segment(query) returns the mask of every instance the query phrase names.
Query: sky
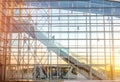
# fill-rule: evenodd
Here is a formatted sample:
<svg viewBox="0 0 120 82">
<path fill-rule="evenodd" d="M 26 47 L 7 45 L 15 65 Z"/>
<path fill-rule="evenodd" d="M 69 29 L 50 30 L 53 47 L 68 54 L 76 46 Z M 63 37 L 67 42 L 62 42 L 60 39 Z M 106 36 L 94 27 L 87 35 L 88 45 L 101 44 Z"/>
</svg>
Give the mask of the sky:
<svg viewBox="0 0 120 82">
<path fill-rule="evenodd" d="M 111 22 L 115 23 L 114 24 L 114 31 L 120 31 L 119 24 L 119 18 L 115 17 L 113 17 L 114 20 L 112 21 L 111 17 L 105 16 L 103 17 L 102 15 L 98 14 L 96 18 L 96 14 L 92 13 L 79 12 L 75 11 L 66 10 L 60 9 L 62 10 L 54 9 L 50 10 L 46 9 L 40 9 L 36 10 L 30 9 L 28 10 L 23 10 L 25 16 L 31 15 L 31 23 L 39 23 L 36 25 L 36 31 L 39 31 L 43 33 L 51 40 L 54 35 L 54 43 L 56 44 L 60 44 L 61 46 L 69 48 L 69 52 L 70 52 L 72 56 L 72 53 L 80 53 L 76 55 L 84 56 L 88 53 L 89 57 L 90 55 L 90 50 L 91 49 L 86 49 L 86 45 L 89 48 L 90 46 L 93 47 L 91 50 L 92 54 L 92 57 L 96 57 L 96 55 L 100 55 L 99 56 L 104 58 L 104 38 L 108 40 L 105 40 L 106 44 L 106 52 L 107 52 L 106 55 L 108 56 L 112 55 L 110 54 L 112 50 L 110 47 L 112 47 L 111 43 L 112 43 L 112 35 L 111 33 L 112 29 L 111 30 L 112 25 Z M 114 34 L 114 39 L 118 39 L 119 40 L 114 40 L 114 43 L 115 47 L 120 46 L 119 39 L 119 38 L 120 33 L 118 32 L 115 33 Z M 119 55 L 119 48 L 115 48 L 115 52 L 114 54 L 117 58 Z M 19 15 L 19 11 L 16 11 L 16 15 L 20 16 Z M 14 41 L 14 45 L 18 45 L 17 41 L 17 39 L 15 43 Z M 104 37 L 104 34 L 104 27 L 106 32 Z M 90 28 L 93 33 L 90 34 Z M 94 39 L 92 40 L 91 41 L 91 45 L 89 39 Z M 28 17 L 26 17 L 25 20 L 28 20 Z M 48 15 L 54 17 L 48 17 Z M 33 17 L 35 16 L 40 16 L 38 17 Z M 91 18 L 88 16 L 91 15 Z M 39 41 L 38 44 L 41 44 Z M 70 48 L 70 47 L 74 47 L 75 48 Z M 86 40 L 87 38 L 87 42 L 86 44 Z M 19 19 L 18 17 L 17 21 Z M 28 35 L 25 36 L 28 37 Z M 97 48 L 94 48 L 95 46 Z M 13 35 L 14 36 L 17 34 Z M 78 39 L 80 40 L 75 40 Z M 34 46 L 34 41 L 33 44 Z M 38 52 L 40 51 L 39 49 Z M 104 22 L 103 20 L 104 18 Z M 49 35 L 48 33 L 49 31 Z M 91 38 L 90 36 L 91 34 Z M 28 46 L 27 44 L 26 46 Z M 31 50 L 33 50 L 32 48 Z M 80 48 L 77 48 L 78 47 Z M 14 49 L 13 50 L 14 52 Z M 27 49 L 26 50 L 27 52 Z"/>
</svg>

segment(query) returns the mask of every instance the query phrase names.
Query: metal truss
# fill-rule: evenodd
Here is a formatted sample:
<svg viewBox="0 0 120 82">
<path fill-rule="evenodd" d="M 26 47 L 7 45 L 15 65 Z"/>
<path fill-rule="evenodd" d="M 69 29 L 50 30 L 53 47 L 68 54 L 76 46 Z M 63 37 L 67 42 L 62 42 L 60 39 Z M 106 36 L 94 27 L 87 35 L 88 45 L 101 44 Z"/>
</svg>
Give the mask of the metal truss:
<svg viewBox="0 0 120 82">
<path fill-rule="evenodd" d="M 116 79 L 118 75 L 119 76 L 120 76 L 118 71 L 117 68 L 120 68 L 119 59 L 120 57 L 118 56 L 119 52 L 120 45 L 119 42 L 120 40 L 119 35 L 120 35 L 119 30 L 120 32 L 119 26 L 120 24 L 119 19 L 120 21 L 119 16 L 120 16 L 117 11 L 113 12 L 115 8 L 115 10 L 119 10 L 120 5 L 114 6 L 113 2 L 109 2 L 111 5 L 102 4 L 102 6 L 91 6 L 91 4 L 96 4 L 91 1 L 92 0 L 87 0 L 88 7 L 84 6 L 82 7 L 77 4 L 76 4 L 75 8 L 73 4 L 68 3 L 72 0 L 67 0 L 67 5 L 68 7 L 65 6 L 61 7 L 62 3 L 65 1 L 61 0 L 52 0 L 52 2 L 49 2 L 49 0 L 23 0 L 19 1 L 15 0 L 1 0 L 0 3 L 0 74 L 0 80 L 33 80 L 33 75 L 32 75 L 35 65 L 40 65 L 46 73 L 49 79 L 53 78 L 52 77 L 52 72 L 51 74 L 52 66 L 57 68 L 58 72 L 59 70 L 60 65 L 65 64 L 66 64 L 66 67 L 70 67 L 67 65 L 71 63 L 69 60 L 67 63 L 61 58 L 53 52 L 50 48 L 54 48 L 55 47 L 43 45 L 45 44 L 41 42 L 40 42 L 39 38 L 36 38 L 37 34 L 42 32 L 43 33 L 47 36 L 47 39 L 40 39 L 42 40 L 55 43 L 55 44 L 59 43 L 60 46 L 59 49 L 64 48 L 68 48 L 69 50 L 70 56 L 81 62 L 86 64 L 90 66 L 90 70 L 87 74 L 89 79 L 93 79 L 92 74 L 92 69 L 96 69 L 98 73 L 103 73 L 101 74 L 107 75 L 107 79 Z M 56 6 L 52 5 L 54 1 L 57 2 L 58 6 Z M 112 12 L 111 13 L 107 12 L 106 14 L 105 10 L 107 9 Z M 87 71 L 81 69 L 82 73 L 86 72 Z M 80 1 L 82 0 L 77 0 L 74 2 L 82 2 Z M 47 4 L 44 6 L 40 5 L 40 4 L 44 4 L 42 3 Z M 102 13 L 95 13 L 96 10 L 100 12 Z M 103 1 L 103 3 L 106 3 L 106 1 Z M 36 4 L 36 2 L 39 3 L 39 4 Z M 25 29 L 21 29 L 21 28 L 21 27 Z M 102 3 L 98 4 L 99 5 Z M 116 12 L 117 14 L 114 13 Z M 26 29 L 27 26 L 27 31 Z M 34 36 L 35 38 L 32 37 Z"/>
</svg>

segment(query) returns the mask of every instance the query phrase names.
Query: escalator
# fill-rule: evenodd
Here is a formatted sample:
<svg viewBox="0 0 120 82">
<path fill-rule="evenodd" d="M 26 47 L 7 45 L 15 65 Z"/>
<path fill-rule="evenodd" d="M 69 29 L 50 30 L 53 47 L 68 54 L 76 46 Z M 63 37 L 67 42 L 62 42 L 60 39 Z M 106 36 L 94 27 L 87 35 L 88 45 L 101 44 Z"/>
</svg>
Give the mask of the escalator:
<svg viewBox="0 0 120 82">
<path fill-rule="evenodd" d="M 57 44 L 52 41 L 52 39 L 49 39 L 46 35 L 46 34 L 41 31 L 39 32 L 34 32 L 34 27 L 31 23 L 29 28 L 25 27 L 22 27 L 22 24 L 21 27 L 17 27 L 17 26 L 12 30 L 18 30 L 19 29 L 23 31 L 24 32 L 25 32 L 30 36 L 35 39 L 37 39 L 47 47 L 47 49 L 53 51 L 55 53 L 65 61 L 67 62 L 75 68 L 79 70 L 78 71 L 88 79 L 94 79 L 101 80 L 105 80 L 106 78 L 105 74 L 102 74 L 97 71 L 91 67 L 91 66 L 84 63 L 82 63 L 77 60 L 70 55 L 68 54 L 70 54 L 67 49 L 59 47 L 61 46 Z"/>
</svg>

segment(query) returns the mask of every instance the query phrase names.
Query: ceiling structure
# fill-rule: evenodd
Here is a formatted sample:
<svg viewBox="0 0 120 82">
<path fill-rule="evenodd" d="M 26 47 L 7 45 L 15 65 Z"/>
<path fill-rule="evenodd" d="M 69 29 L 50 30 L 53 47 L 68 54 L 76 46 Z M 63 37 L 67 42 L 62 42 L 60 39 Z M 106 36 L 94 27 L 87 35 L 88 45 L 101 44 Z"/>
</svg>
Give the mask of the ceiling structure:
<svg viewBox="0 0 120 82">
<path fill-rule="evenodd" d="M 118 0 L 111 0 L 113 1 L 109 0 L 24 0 L 25 4 L 33 6 L 37 6 L 38 7 L 39 5 L 39 8 L 43 8 L 44 10 L 44 8 L 59 9 L 65 9 L 75 11 L 79 11 L 88 13 L 101 14 L 109 16 L 109 15 L 111 16 L 115 16 L 119 17 L 120 11 L 120 7 L 119 9 L 120 5 L 120 2 L 119 4 Z M 33 4 L 28 4 L 32 2 L 33 2 Z M 19 0 L 19 2 L 17 1 L 19 4 L 20 2 Z M 37 3 L 40 2 L 39 4 Z M 49 1 L 49 5 L 48 3 Z"/>
</svg>

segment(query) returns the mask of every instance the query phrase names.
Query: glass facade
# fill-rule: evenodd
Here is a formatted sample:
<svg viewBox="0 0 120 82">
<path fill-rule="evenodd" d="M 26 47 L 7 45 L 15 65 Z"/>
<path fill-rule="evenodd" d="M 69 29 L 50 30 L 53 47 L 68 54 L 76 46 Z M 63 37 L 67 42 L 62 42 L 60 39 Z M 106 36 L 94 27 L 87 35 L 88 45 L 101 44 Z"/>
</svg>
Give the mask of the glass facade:
<svg viewBox="0 0 120 82">
<path fill-rule="evenodd" d="M 0 79 L 9 80 L 33 80 L 60 79 L 64 80 L 65 79 L 73 79 L 77 80 L 78 79 L 83 80 L 81 79 L 91 80 L 89 79 L 96 80 L 119 80 L 120 78 L 120 49 L 119 51 L 120 45 L 120 27 L 119 29 L 120 23 L 120 14 L 119 10 L 120 4 L 117 2 L 113 2 L 101 0 L 78 0 L 74 1 L 68 0 L 63 1 L 61 0 L 51 1 L 47 0 L 45 1 L 41 0 L 37 0 L 33 1 L 32 0 L 16 1 L 7 0 L 0 2 L 0 58 L 0 62 L 1 74 Z"/>
</svg>

